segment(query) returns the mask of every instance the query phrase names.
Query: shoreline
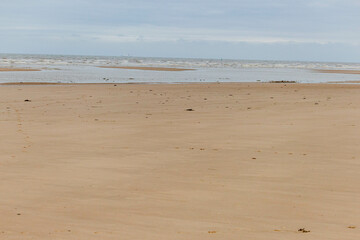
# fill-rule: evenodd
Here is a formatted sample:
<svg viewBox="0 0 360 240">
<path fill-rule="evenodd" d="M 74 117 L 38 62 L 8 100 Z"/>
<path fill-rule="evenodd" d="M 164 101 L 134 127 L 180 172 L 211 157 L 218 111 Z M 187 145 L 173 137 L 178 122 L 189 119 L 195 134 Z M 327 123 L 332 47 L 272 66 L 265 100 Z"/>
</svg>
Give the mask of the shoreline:
<svg viewBox="0 0 360 240">
<path fill-rule="evenodd" d="M 312 83 L 290 82 L 278 81 L 280 82 L 273 82 L 268 82 L 113 82 L 111 83 L 107 82 L 85 83 L 77 83 L 55 82 L 6 82 L 0 83 L 0 86 L 22 86 L 53 85 L 62 86 L 71 85 L 78 86 L 95 85 L 195 85 L 218 84 L 232 84 L 236 85 L 237 84 L 241 85 L 246 84 L 250 84 L 265 85 L 267 84 L 276 85 L 330 85 L 334 84 L 335 85 L 352 85 L 357 86 L 360 82 L 360 81 L 336 81 L 332 82 Z"/>
</svg>

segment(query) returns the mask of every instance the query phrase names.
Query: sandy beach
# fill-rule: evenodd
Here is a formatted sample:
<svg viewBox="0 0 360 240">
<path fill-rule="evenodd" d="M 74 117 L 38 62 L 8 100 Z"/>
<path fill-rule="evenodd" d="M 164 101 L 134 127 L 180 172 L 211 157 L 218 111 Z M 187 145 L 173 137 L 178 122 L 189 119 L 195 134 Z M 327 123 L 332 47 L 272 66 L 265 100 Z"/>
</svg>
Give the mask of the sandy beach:
<svg viewBox="0 0 360 240">
<path fill-rule="evenodd" d="M 42 71 L 38 69 L 24 68 L 8 68 L 0 67 L 0 72 L 17 72 L 32 71 Z"/>
<path fill-rule="evenodd" d="M 136 70 L 140 70 L 157 71 L 191 71 L 196 69 L 177 68 L 165 67 L 159 67 L 137 66 L 98 66 L 101 68 L 106 68 L 121 69 Z"/>
<path fill-rule="evenodd" d="M 0 239 L 14 240 L 21 239 L 71 239 L 75 240 L 140 239 L 166 240 L 173 239 L 249 239 L 253 240 L 304 239 L 320 240 L 360 239 L 360 85 L 336 84 L 215 83 L 211 84 L 105 84 L 71 85 L 0 85 L 0 132 L 1 136 L 0 153 Z"/>
</svg>

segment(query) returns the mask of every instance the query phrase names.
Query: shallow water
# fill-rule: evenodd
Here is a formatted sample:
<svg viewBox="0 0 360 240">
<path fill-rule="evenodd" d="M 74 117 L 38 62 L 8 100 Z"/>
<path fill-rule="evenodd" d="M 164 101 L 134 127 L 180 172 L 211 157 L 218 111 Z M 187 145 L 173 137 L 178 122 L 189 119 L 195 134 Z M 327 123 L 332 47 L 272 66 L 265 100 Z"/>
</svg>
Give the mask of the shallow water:
<svg viewBox="0 0 360 240">
<path fill-rule="evenodd" d="M 340 63 L 306 62 L 266 61 L 231 60 L 213 59 L 180 59 L 158 58 L 118 57 L 80 56 L 40 55 L 26 55 L 0 54 L 0 67 L 29 68 L 41 69 L 43 71 L 35 72 L 0 72 L 0 82 L 51 82 L 74 83 L 102 83 L 106 82 L 117 83 L 138 83 L 142 82 L 151 83 L 159 82 L 166 83 L 221 82 L 254 82 L 285 81 L 294 81 L 302 83 L 315 83 L 345 81 L 360 81 L 360 75 L 356 74 L 324 73 L 315 72 L 314 69 L 331 69 L 360 70 L 360 63 Z M 142 66 L 161 67 L 184 68 L 192 68 L 196 71 L 167 72 L 161 71 L 152 71 L 121 69 L 100 68 L 97 66 Z"/>
</svg>

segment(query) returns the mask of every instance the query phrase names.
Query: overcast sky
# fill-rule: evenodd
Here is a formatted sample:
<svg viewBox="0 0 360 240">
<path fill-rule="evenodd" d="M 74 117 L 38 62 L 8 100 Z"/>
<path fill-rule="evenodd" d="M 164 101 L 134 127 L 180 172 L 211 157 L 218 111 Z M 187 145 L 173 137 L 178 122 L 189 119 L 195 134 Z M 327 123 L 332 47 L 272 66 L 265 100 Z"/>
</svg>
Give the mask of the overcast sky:
<svg viewBox="0 0 360 240">
<path fill-rule="evenodd" d="M 190 0 L 30 0 L 0 0 L 0 52 L 5 53 L 77 54 L 92 55 L 116 55 L 178 57 L 227 58 L 238 59 L 293 60 L 328 61 L 347 61 L 360 62 L 360 0 Z"/>
</svg>

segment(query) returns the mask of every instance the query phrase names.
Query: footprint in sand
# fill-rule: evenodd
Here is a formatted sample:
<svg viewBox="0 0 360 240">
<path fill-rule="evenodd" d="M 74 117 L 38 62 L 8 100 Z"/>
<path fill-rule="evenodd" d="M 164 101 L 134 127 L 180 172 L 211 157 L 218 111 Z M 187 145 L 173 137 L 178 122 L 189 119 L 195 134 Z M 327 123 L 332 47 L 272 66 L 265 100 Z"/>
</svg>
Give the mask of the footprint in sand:
<svg viewBox="0 0 360 240">
<path fill-rule="evenodd" d="M 23 136 L 24 141 L 24 145 L 22 149 L 22 152 L 27 152 L 27 149 L 31 147 L 32 145 L 32 141 L 31 143 L 30 136 L 24 131 L 23 127 L 23 123 L 21 111 L 19 109 L 15 109 L 14 107 L 16 116 L 17 124 L 17 132 Z M 31 100 L 26 99 L 24 101 L 28 100 L 29 101 Z M 22 108 L 21 110 L 23 110 Z"/>
</svg>

